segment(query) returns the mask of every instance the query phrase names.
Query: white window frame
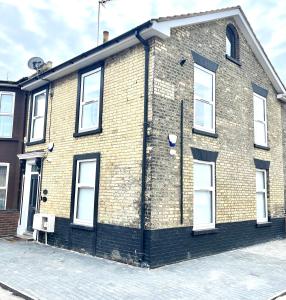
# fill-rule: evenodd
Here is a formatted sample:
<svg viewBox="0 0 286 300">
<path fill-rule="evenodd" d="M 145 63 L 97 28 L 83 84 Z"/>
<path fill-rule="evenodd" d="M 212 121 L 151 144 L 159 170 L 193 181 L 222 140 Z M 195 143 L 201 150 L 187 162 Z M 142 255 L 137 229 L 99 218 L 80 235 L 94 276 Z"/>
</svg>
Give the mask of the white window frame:
<svg viewBox="0 0 286 300">
<path fill-rule="evenodd" d="M 102 82 L 101 81 L 102 71 L 102 67 L 100 67 L 95 69 L 94 69 L 91 71 L 81 74 L 81 84 L 80 88 L 81 88 L 80 92 L 79 107 L 79 114 L 78 127 L 78 131 L 79 133 L 86 132 L 98 129 L 100 125 L 100 121 L 99 119 L 100 115 L 100 111 L 101 107 L 100 108 L 101 103 L 100 99 L 101 95 L 101 90 L 98 99 L 95 99 L 84 101 L 83 97 L 84 95 L 84 78 L 94 73 L 100 72 L 100 86 L 99 88 L 101 89 Z M 87 128 L 83 128 L 82 125 L 82 116 L 83 106 L 87 104 L 94 103 L 95 103 L 98 102 L 98 110 L 97 114 L 98 122 L 97 126 L 95 126 Z"/>
<path fill-rule="evenodd" d="M 15 93 L 13 92 L 5 91 L 1 91 L 0 94 L 0 100 L 2 95 L 11 95 L 13 96 L 12 111 L 11 113 L 1 113 L 0 111 L 0 119 L 3 116 L 8 116 L 12 117 L 12 126 L 11 135 L 9 136 L 0 136 L 0 138 L 12 138 L 13 136 L 14 121 L 14 117 L 15 101 Z"/>
<path fill-rule="evenodd" d="M 197 64 L 194 64 L 194 106 L 193 127 L 196 129 L 207 132 L 214 133 L 215 133 L 215 126 L 216 122 L 215 118 L 216 116 L 215 112 L 216 108 L 215 93 L 215 73 Z M 214 101 L 210 102 L 204 99 L 195 99 L 195 75 L 196 69 L 198 69 L 211 75 L 212 77 L 212 98 L 213 100 Z M 196 118 L 196 101 L 199 101 L 212 105 L 213 109 L 212 120 L 212 126 L 211 128 L 198 125 L 197 126 L 195 122 Z"/>
<path fill-rule="evenodd" d="M 44 139 L 45 131 L 46 114 L 47 104 L 47 90 L 45 89 L 42 90 L 34 94 L 33 93 L 32 104 L 32 110 L 30 116 L 31 114 L 30 129 L 30 142 L 34 142 L 43 140 Z M 38 95 L 42 95 L 40 94 L 45 94 L 45 106 L 44 115 L 39 117 L 40 116 L 34 116 L 35 100 Z M 44 119 L 44 124 L 42 132 L 42 137 L 40 138 L 33 138 L 33 128 L 34 120 L 42 118 Z"/>
<path fill-rule="evenodd" d="M 267 171 L 262 169 L 256 169 L 256 173 L 258 172 L 263 173 L 264 182 L 265 188 L 260 190 L 257 189 L 257 183 L 256 186 L 256 211 L 257 209 L 257 194 L 260 193 L 264 193 L 265 205 L 265 210 L 266 214 L 265 218 L 261 218 L 259 219 L 257 215 L 257 223 L 267 223 L 268 221 L 268 209 L 267 192 Z M 256 179 L 256 176 L 255 177 Z"/>
<path fill-rule="evenodd" d="M 10 164 L 8 163 L 6 163 L 0 162 L 0 166 L 4 166 L 4 167 L 6 166 L 7 167 L 6 180 L 5 186 L 3 187 L 0 186 L 0 190 L 6 190 L 5 198 L 4 209 L 2 210 L 6 210 L 7 200 L 8 189 L 9 175 Z"/>
<path fill-rule="evenodd" d="M 78 195 L 79 188 L 84 188 L 93 189 L 94 193 L 94 206 L 95 204 L 96 183 L 97 179 L 97 159 L 95 158 L 91 159 L 83 159 L 77 160 L 76 165 L 76 172 L 75 185 L 74 208 L 74 215 L 73 220 L 74 224 L 82 225 L 84 226 L 93 227 L 94 219 L 94 210 L 93 213 L 93 218 L 92 222 L 84 221 L 80 219 L 77 218 L 78 197 Z M 95 162 L 95 178 L 94 185 L 92 186 L 83 185 L 78 182 L 79 180 L 79 167 L 81 162 Z"/>
<path fill-rule="evenodd" d="M 256 93 L 253 93 L 253 103 L 254 121 L 254 143 L 261 146 L 267 147 L 268 145 L 268 134 L 267 117 L 267 111 L 266 98 Z M 256 97 L 262 101 L 263 101 L 264 111 L 264 117 L 265 121 L 257 120 L 255 118 L 255 111 L 254 98 Z M 263 144 L 256 142 L 255 124 L 255 123 L 257 122 L 258 123 L 264 124 L 265 132 L 265 140 L 267 142 Z"/>
<path fill-rule="evenodd" d="M 216 211 L 216 199 L 215 174 L 215 162 L 210 162 L 198 160 L 194 160 L 194 164 L 199 164 L 210 165 L 212 170 L 211 174 L 212 178 L 212 185 L 213 186 L 208 189 L 204 188 L 198 189 L 196 189 L 194 184 L 193 193 L 193 230 L 215 229 L 216 215 L 215 216 Z M 211 192 L 212 198 L 212 222 L 208 224 L 195 224 L 194 212 L 195 198 L 195 192 L 197 192 L 198 191 L 206 191 Z M 194 175 L 195 176 L 194 171 L 193 174 L 193 184 L 195 181 Z"/>
</svg>

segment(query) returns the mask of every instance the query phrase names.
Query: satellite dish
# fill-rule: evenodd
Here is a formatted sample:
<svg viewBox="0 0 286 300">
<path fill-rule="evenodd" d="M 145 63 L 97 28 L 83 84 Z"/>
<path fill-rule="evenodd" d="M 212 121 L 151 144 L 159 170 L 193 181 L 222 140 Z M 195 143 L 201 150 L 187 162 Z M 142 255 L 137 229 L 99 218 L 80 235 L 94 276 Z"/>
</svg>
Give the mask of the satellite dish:
<svg viewBox="0 0 286 300">
<path fill-rule="evenodd" d="M 30 69 L 39 70 L 44 64 L 44 60 L 42 58 L 38 57 L 34 57 L 30 58 L 28 62 L 28 66 Z"/>
</svg>

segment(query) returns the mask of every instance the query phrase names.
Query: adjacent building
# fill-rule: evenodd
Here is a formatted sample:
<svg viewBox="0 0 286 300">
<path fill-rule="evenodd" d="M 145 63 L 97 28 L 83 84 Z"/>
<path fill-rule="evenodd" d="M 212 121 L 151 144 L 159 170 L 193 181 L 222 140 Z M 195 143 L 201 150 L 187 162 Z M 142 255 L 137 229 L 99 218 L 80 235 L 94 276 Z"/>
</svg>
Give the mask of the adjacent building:
<svg viewBox="0 0 286 300">
<path fill-rule="evenodd" d="M 19 194 L 21 191 L 20 170 L 17 155 L 23 151 L 23 146 L 24 128 L 25 124 L 24 120 L 25 116 L 25 92 L 21 90 L 18 86 L 20 82 L 0 81 L 0 236 L 15 234 L 16 232 L 19 215 Z"/>
<path fill-rule="evenodd" d="M 261 242 L 285 236 L 282 107 L 286 91 L 239 6 L 210 12 L 177 16 L 150 20 L 118 37 L 21 83 L 21 89 L 29 94 L 25 152 L 19 155 L 24 177 L 18 234 L 33 232 L 33 214 L 37 212 L 55 215 L 55 231 L 47 235 L 47 243 L 53 245 L 137 265 L 153 267 Z M 39 239 L 43 241 L 43 235 L 39 232 Z"/>
</svg>

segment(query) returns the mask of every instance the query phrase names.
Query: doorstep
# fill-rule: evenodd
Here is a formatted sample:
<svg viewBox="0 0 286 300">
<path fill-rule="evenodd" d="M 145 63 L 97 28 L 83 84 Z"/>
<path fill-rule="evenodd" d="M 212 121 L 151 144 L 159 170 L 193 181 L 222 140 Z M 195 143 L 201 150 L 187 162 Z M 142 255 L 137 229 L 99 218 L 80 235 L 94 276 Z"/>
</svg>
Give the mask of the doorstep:
<svg viewBox="0 0 286 300">
<path fill-rule="evenodd" d="M 21 234 L 17 234 L 17 237 L 23 240 L 29 241 L 33 241 L 34 240 L 33 235 L 33 234 L 29 232 L 26 232 L 22 234 L 20 235 Z"/>
</svg>

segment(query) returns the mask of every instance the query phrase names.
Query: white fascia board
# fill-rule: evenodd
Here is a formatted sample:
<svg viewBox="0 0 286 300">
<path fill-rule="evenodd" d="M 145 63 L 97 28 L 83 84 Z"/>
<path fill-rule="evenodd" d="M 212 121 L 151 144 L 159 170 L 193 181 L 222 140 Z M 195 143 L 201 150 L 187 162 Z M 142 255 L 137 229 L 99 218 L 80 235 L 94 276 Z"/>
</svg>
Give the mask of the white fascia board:
<svg viewBox="0 0 286 300">
<path fill-rule="evenodd" d="M 18 154 L 17 157 L 20 159 L 18 160 L 23 160 L 23 159 L 25 160 L 39 158 L 43 158 L 45 156 L 45 152 L 35 151 L 37 152 L 31 152 L 22 154 Z"/>
<path fill-rule="evenodd" d="M 267 57 L 244 16 L 239 8 L 235 8 L 226 11 L 216 12 L 183 18 L 157 22 L 156 19 L 152 21 L 152 26 L 140 32 L 141 36 L 145 39 L 148 39 L 154 36 L 164 39 L 170 37 L 171 32 L 171 28 L 213 21 L 219 19 L 230 17 L 234 17 L 237 24 L 244 35 L 255 55 L 269 77 L 277 93 L 284 94 L 286 91 L 281 81 L 275 72 L 273 67 Z M 111 56 L 121 51 L 131 47 L 139 43 L 138 39 L 133 35 L 123 40 L 87 57 L 83 58 L 80 60 L 44 77 L 43 78 L 26 85 L 21 88 L 24 90 L 30 91 L 45 84 L 49 81 L 52 81 L 78 70 L 92 64 Z"/>
<path fill-rule="evenodd" d="M 237 24 L 244 35 L 252 50 L 268 76 L 277 92 L 278 93 L 286 93 L 286 91 L 281 81 L 277 75 L 274 69 L 250 27 L 248 22 L 243 14 L 239 8 L 236 8 L 226 11 L 206 14 L 184 18 L 164 21 L 158 22 L 154 21 L 153 28 L 169 37 L 171 33 L 171 28 L 208 22 L 223 18 L 232 17 L 234 18 Z"/>
<path fill-rule="evenodd" d="M 179 27 L 184 26 L 202 23 L 213 21 L 219 19 L 230 17 L 232 17 L 240 13 L 239 9 L 237 8 L 231 10 L 220 12 L 205 14 L 183 18 L 179 19 L 181 18 L 165 21 L 160 21 L 158 22 L 154 21 L 153 28 L 161 32 L 167 36 L 170 36 L 171 28 Z"/>
<path fill-rule="evenodd" d="M 238 16 L 235 17 L 235 20 L 250 46 L 256 57 L 264 69 L 266 73 L 270 79 L 273 85 L 277 92 L 278 93 L 286 93 L 285 87 L 283 85 L 281 81 L 277 75 L 274 69 L 264 51 L 261 47 L 256 37 L 250 27 L 247 21 L 244 17 L 240 12 Z"/>
<path fill-rule="evenodd" d="M 17 84 L 13 84 L 9 83 L 9 84 L 0 83 L 0 87 L 9 87 L 16 88 L 17 86 Z"/>
<path fill-rule="evenodd" d="M 83 58 L 74 63 L 67 66 L 45 76 L 36 81 L 34 81 L 28 84 L 23 86 L 22 89 L 27 91 L 31 91 L 48 83 L 48 81 L 52 81 L 62 77 L 76 71 L 109 57 L 133 46 L 140 43 L 136 36 L 132 35 L 121 41 L 108 47 L 103 49 L 100 51 Z M 168 37 L 156 30 L 151 27 L 141 31 L 140 34 L 144 39 L 148 39 L 153 36 L 157 36 L 163 38 Z"/>
</svg>

